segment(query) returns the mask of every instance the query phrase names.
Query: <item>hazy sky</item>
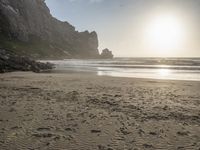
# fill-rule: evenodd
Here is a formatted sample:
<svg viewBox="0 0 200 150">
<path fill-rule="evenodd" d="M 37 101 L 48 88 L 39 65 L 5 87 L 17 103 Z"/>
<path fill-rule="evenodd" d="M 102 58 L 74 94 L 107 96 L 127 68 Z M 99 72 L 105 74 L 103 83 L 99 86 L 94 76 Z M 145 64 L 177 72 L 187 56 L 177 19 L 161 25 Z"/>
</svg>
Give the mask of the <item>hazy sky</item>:
<svg viewBox="0 0 200 150">
<path fill-rule="evenodd" d="M 63 21 L 67 21 L 76 27 L 77 31 L 82 31 L 87 30 L 91 31 L 95 30 L 98 34 L 99 40 L 99 49 L 108 48 L 117 56 L 160 56 L 200 56 L 200 0 L 45 0 L 50 9 L 53 16 Z M 168 18 L 165 16 L 170 16 L 169 19 L 161 19 L 164 18 Z"/>
</svg>

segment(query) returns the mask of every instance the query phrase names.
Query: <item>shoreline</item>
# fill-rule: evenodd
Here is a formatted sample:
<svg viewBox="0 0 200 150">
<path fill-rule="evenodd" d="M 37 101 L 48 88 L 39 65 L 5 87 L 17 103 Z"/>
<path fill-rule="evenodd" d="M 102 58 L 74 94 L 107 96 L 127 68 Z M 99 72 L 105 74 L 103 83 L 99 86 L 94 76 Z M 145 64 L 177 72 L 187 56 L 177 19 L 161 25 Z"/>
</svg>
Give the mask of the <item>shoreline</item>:
<svg viewBox="0 0 200 150">
<path fill-rule="evenodd" d="M 115 60 L 101 61 L 95 61 L 86 60 L 88 61 L 81 60 L 77 60 L 55 61 L 50 61 L 50 62 L 55 64 L 55 68 L 56 67 L 54 72 L 58 72 L 63 73 L 72 71 L 73 72 L 90 72 L 95 73 L 99 75 L 103 75 L 119 77 L 145 78 L 153 79 L 157 79 L 182 80 L 187 80 L 200 81 L 200 75 L 199 77 L 200 72 L 199 67 L 199 61 L 190 59 L 188 60 L 165 60 L 165 62 L 159 62 L 159 60 L 150 60 L 146 59 L 142 60 L 138 60 L 130 59 L 131 60 L 121 59 L 117 60 L 113 59 Z"/>
<path fill-rule="evenodd" d="M 115 77 L 100 76 L 88 74 L 70 73 L 72 74 L 50 73 L 14 72 L 10 73 L 0 74 L 0 149 L 67 149 L 71 150 L 80 149 L 110 150 L 131 149 L 137 150 L 142 149 L 164 149 L 168 150 L 175 149 L 200 149 L 200 95 L 199 90 L 200 86 L 200 82 L 190 81 L 147 79 Z"/>
<path fill-rule="evenodd" d="M 53 74 L 64 74 L 62 75 L 67 74 L 82 74 L 95 76 L 99 77 L 116 78 L 126 79 L 135 80 L 133 79 L 138 80 L 152 80 L 165 81 L 169 82 L 172 81 L 178 81 L 182 82 L 180 81 L 187 82 L 200 82 L 200 80 L 196 79 L 175 79 L 171 78 L 173 79 L 165 78 L 167 79 L 161 78 L 156 79 L 158 78 L 145 77 L 147 78 L 143 77 L 144 78 L 140 77 L 142 78 L 136 77 L 129 77 L 123 76 L 125 77 L 119 76 L 103 75 L 97 75 L 99 74 L 95 71 L 82 71 L 66 70 L 55 70 L 53 69 L 48 72 L 45 73 Z M 46 72 L 42 72 L 44 73 Z M 40 72 L 39 74 L 41 74 Z"/>
</svg>

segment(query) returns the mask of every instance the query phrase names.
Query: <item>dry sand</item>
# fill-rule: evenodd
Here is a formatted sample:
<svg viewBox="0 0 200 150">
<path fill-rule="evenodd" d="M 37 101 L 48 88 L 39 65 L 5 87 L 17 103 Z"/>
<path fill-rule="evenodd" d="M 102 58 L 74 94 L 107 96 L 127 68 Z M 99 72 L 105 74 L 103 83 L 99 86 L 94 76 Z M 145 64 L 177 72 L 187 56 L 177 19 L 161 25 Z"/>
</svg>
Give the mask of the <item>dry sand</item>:
<svg viewBox="0 0 200 150">
<path fill-rule="evenodd" d="M 70 74 L 40 74 L 15 72 L 17 73 L 8 73 L 0 75 L 0 149 L 3 150 L 141 150 L 145 149 L 182 150 L 200 150 L 200 82 L 180 81 L 172 81 L 141 79 L 120 78 L 108 77 L 100 77 L 93 75 L 69 73 Z"/>
</svg>

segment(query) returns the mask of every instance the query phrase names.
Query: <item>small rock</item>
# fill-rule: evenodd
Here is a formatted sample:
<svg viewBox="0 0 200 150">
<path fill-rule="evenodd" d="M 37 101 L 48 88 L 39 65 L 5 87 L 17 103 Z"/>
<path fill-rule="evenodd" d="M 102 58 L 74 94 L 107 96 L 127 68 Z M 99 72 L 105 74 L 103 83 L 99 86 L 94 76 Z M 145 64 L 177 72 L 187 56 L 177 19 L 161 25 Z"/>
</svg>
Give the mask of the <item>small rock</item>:
<svg viewBox="0 0 200 150">
<path fill-rule="evenodd" d="M 177 132 L 178 135 L 182 136 L 186 136 L 190 133 L 188 132 L 184 132 L 186 131 L 180 132 L 181 131 Z"/>
<path fill-rule="evenodd" d="M 91 133 L 101 133 L 101 130 L 91 130 Z"/>
<path fill-rule="evenodd" d="M 153 145 L 149 144 L 144 144 L 142 145 L 146 148 L 153 148 Z"/>
</svg>

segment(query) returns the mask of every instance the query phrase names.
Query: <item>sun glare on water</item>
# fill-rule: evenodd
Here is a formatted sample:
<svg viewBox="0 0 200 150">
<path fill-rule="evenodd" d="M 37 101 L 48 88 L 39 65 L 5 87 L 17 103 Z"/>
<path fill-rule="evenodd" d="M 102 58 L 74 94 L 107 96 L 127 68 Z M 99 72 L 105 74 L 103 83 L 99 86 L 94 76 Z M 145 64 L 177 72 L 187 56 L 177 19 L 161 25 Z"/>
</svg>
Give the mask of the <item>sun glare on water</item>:
<svg viewBox="0 0 200 150">
<path fill-rule="evenodd" d="M 159 15 L 155 17 L 152 18 L 147 24 L 148 24 L 146 28 L 145 35 L 146 40 L 148 43 L 150 49 L 154 50 L 154 53 L 156 53 L 164 56 L 167 55 L 175 53 L 178 49 L 181 49 L 181 47 L 184 41 L 185 36 L 184 25 L 179 19 L 179 18 L 173 15 L 166 14 L 168 15 Z"/>
<path fill-rule="evenodd" d="M 166 77 L 170 74 L 170 70 L 168 69 L 159 69 L 158 71 L 158 75 L 162 77 Z"/>
</svg>

